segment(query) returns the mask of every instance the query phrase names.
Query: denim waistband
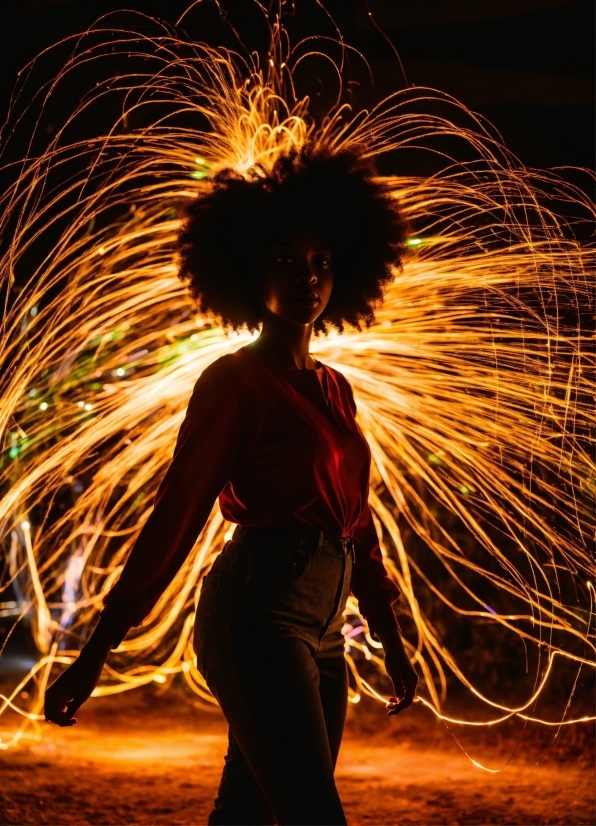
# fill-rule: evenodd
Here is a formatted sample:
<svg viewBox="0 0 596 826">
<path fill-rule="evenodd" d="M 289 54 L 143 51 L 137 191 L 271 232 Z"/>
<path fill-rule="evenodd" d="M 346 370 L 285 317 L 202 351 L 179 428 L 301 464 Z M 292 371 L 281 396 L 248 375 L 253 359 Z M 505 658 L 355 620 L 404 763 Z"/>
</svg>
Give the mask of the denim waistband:
<svg viewBox="0 0 596 826">
<path fill-rule="evenodd" d="M 315 553 L 327 553 L 340 556 L 351 556 L 353 562 L 355 558 L 354 545 L 352 537 L 335 537 L 323 531 L 306 527 L 288 527 L 274 526 L 264 527 L 242 526 L 238 525 L 234 531 L 232 541 L 240 544 L 263 540 L 286 540 L 296 538 L 305 540 Z"/>
</svg>

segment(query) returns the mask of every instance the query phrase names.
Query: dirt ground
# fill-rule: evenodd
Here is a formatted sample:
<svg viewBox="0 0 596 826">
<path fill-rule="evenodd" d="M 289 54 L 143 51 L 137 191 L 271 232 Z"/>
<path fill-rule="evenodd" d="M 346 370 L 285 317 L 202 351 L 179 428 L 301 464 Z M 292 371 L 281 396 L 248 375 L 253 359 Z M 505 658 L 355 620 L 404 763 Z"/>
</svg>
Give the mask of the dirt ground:
<svg viewBox="0 0 596 826">
<path fill-rule="evenodd" d="M 525 730 L 521 744 L 515 749 L 521 726 L 508 730 L 458 728 L 457 737 L 472 757 L 490 768 L 504 768 L 499 774 L 489 774 L 473 766 L 443 725 L 434 723 L 428 711 L 418 704 L 397 718 L 386 718 L 382 708 L 372 704 L 367 709 L 352 708 L 337 771 L 337 781 L 350 825 L 440 824 L 595 824 L 595 788 L 593 732 L 585 725 L 582 732 L 566 730 L 549 749 L 553 732 Z M 44 724 L 42 739 L 0 753 L 0 824 L 11 824 L 205 824 L 217 787 L 226 742 L 224 721 L 218 713 L 203 713 L 191 699 L 173 690 L 164 695 L 155 690 L 92 701 L 78 714 L 79 724 L 68 730 Z"/>
</svg>

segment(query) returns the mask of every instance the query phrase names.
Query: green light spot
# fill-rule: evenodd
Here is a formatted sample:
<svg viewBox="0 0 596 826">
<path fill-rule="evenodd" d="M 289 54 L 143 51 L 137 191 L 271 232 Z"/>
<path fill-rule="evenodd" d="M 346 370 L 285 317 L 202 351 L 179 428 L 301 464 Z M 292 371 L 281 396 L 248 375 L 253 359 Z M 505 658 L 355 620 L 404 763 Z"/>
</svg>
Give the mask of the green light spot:
<svg viewBox="0 0 596 826">
<path fill-rule="evenodd" d="M 17 458 L 18 454 L 18 448 L 16 447 L 11 447 L 9 451 L 9 455 L 11 459 L 13 459 Z"/>
<path fill-rule="evenodd" d="M 194 179 L 202 179 L 207 177 L 209 173 L 202 171 L 198 171 L 198 170 L 190 173 L 190 177 Z"/>
<path fill-rule="evenodd" d="M 422 239 L 418 238 L 410 238 L 406 241 L 407 245 L 413 247 L 418 246 L 422 244 Z"/>
<path fill-rule="evenodd" d="M 145 492 L 141 491 L 135 498 L 132 504 L 132 508 L 134 508 L 138 505 L 144 500 L 146 495 Z"/>
<path fill-rule="evenodd" d="M 470 489 L 467 486 L 463 485 L 462 484 L 459 489 L 462 494 L 467 495 L 470 493 Z"/>
<path fill-rule="evenodd" d="M 435 464 L 440 465 L 442 464 L 442 460 L 436 454 L 432 453 L 430 453 L 427 457 L 428 462 Z"/>
</svg>

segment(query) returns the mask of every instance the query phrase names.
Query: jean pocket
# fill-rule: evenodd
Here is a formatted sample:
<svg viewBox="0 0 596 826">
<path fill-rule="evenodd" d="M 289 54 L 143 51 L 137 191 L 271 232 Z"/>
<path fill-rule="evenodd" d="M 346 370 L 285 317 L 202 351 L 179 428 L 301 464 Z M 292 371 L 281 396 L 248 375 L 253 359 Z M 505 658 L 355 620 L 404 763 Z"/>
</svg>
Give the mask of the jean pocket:
<svg viewBox="0 0 596 826">
<path fill-rule="evenodd" d="M 260 544 L 252 547 L 250 557 L 250 578 L 251 582 L 275 583 L 279 584 L 286 583 L 295 583 L 304 578 L 308 571 L 310 564 L 310 553 L 308 549 L 298 542 L 290 545 Z"/>
<path fill-rule="evenodd" d="M 205 676 L 205 664 L 207 636 L 209 624 L 214 603 L 219 587 L 221 579 L 221 575 L 217 573 L 211 572 L 203 579 L 195 616 L 193 639 L 193 646 L 197 660 L 197 667 L 203 676 Z"/>
</svg>

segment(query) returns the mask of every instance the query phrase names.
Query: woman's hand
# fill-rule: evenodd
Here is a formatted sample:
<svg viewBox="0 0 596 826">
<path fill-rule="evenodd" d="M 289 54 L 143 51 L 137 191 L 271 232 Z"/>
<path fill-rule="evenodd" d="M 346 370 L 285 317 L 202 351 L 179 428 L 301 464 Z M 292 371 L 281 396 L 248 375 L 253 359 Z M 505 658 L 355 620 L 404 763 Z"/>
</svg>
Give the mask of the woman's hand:
<svg viewBox="0 0 596 826">
<path fill-rule="evenodd" d="M 386 706 L 389 716 L 397 714 L 414 703 L 418 681 L 418 676 L 406 653 L 401 636 L 396 628 L 396 638 L 389 641 L 382 639 L 385 652 L 385 668 L 393 684 L 395 694 Z"/>
<path fill-rule="evenodd" d="M 413 704 L 416 696 L 416 690 L 418 682 L 418 676 L 410 661 L 404 646 L 399 627 L 392 609 L 388 607 L 384 612 L 375 617 L 375 626 L 385 652 L 385 669 L 393 684 L 394 693 L 386 707 L 390 716 L 398 713 Z"/>
<path fill-rule="evenodd" d="M 77 660 L 71 664 L 45 692 L 44 714 L 46 721 L 54 723 L 62 727 L 71 726 L 77 722 L 74 715 L 78 709 L 89 697 L 98 683 L 105 663 L 112 645 L 112 640 L 102 634 L 94 634 L 82 650 Z"/>
</svg>

